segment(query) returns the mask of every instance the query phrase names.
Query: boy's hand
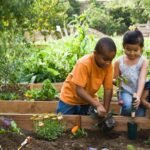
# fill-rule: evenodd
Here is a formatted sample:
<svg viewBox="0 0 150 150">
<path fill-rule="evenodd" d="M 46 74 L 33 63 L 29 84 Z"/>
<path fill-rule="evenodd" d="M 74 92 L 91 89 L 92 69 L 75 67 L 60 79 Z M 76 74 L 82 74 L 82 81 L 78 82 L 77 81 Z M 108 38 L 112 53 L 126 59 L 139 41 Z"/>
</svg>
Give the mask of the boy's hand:
<svg viewBox="0 0 150 150">
<path fill-rule="evenodd" d="M 103 105 L 98 105 L 96 109 L 97 109 L 97 112 L 99 116 L 105 116 L 106 115 L 106 111 Z"/>
</svg>

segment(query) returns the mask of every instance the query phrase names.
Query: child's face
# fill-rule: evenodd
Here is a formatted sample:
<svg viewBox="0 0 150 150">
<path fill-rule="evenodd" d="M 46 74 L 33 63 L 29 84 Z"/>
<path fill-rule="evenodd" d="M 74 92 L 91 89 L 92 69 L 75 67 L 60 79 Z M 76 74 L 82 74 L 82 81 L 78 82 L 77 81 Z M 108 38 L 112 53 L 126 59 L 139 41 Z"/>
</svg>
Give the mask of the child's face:
<svg viewBox="0 0 150 150">
<path fill-rule="evenodd" d="M 95 51 L 94 53 L 95 61 L 98 66 L 99 67 L 104 68 L 108 67 L 111 63 L 113 59 L 114 58 L 116 53 L 114 51 L 110 52 L 111 51 L 106 51 L 101 54 L 100 54 Z"/>
<path fill-rule="evenodd" d="M 128 58 L 128 59 L 133 60 L 140 56 L 142 53 L 142 48 L 137 44 L 125 44 L 124 47 L 124 51 L 126 55 Z"/>
</svg>

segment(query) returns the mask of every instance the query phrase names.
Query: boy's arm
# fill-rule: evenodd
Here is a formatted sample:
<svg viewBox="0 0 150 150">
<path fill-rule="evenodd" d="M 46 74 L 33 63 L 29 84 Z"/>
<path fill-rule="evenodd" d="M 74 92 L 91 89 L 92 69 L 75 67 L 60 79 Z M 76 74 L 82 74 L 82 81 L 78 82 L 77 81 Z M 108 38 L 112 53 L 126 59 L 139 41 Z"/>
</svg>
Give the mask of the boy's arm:
<svg viewBox="0 0 150 150">
<path fill-rule="evenodd" d="M 108 90 L 110 89 L 105 90 L 104 88 L 104 106 L 107 112 L 109 111 L 110 104 L 112 97 L 113 90 L 112 89 Z"/>
<path fill-rule="evenodd" d="M 113 67 L 111 66 L 105 75 L 105 78 L 103 83 L 104 91 L 104 95 L 103 99 L 104 103 L 104 106 L 107 112 L 109 111 L 109 108 L 112 97 L 113 89 L 113 82 L 112 84 L 113 78 Z"/>
<path fill-rule="evenodd" d="M 149 94 L 149 90 L 144 90 L 144 91 L 141 97 L 141 103 L 148 109 L 150 109 L 150 104 L 147 100 Z"/>
<path fill-rule="evenodd" d="M 106 112 L 106 111 L 103 105 L 98 101 L 93 98 L 87 93 L 83 87 L 76 85 L 76 89 L 77 95 L 88 102 L 97 109 L 98 114 L 101 116 L 105 116 Z"/>
</svg>

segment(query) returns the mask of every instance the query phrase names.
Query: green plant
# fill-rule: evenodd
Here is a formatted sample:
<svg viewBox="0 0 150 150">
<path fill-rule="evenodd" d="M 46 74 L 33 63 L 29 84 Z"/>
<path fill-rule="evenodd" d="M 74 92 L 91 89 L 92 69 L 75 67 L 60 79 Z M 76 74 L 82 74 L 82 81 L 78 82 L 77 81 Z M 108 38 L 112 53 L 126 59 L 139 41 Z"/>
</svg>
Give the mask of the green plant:
<svg viewBox="0 0 150 150">
<path fill-rule="evenodd" d="M 63 122 L 62 121 L 63 118 L 61 114 L 43 114 L 41 115 L 36 115 L 31 118 L 34 122 L 34 126 L 35 132 L 39 137 L 44 139 L 51 140 L 57 139 L 58 137 L 62 135 L 62 134 L 65 130 L 65 126 Z"/>
<path fill-rule="evenodd" d="M 120 87 L 120 83 L 123 82 L 126 84 L 128 83 L 128 81 L 126 77 L 122 75 L 120 76 L 118 76 L 116 80 L 116 83 L 115 83 L 117 87 Z"/>
<path fill-rule="evenodd" d="M 150 137 L 147 137 L 149 138 L 145 141 L 144 142 L 145 144 L 150 145 Z"/>
<path fill-rule="evenodd" d="M 42 88 L 40 89 L 34 89 L 26 91 L 25 95 L 28 99 L 43 100 L 51 100 L 57 95 L 57 91 L 56 90 L 49 79 L 48 79 L 44 81 L 43 84 Z"/>
<path fill-rule="evenodd" d="M 20 128 L 18 128 L 16 122 L 14 120 L 4 117 L 0 117 L 1 126 L 0 127 L 0 131 L 1 135 L 3 133 L 13 132 L 18 134 L 22 134 Z"/>
<path fill-rule="evenodd" d="M 136 150 L 136 149 L 133 145 L 129 144 L 127 146 L 127 150 Z"/>
<path fill-rule="evenodd" d="M 0 60 L 0 68 L 1 66 L 0 73 L 0 84 L 16 83 L 17 78 L 21 67 L 25 57 L 28 51 L 26 45 L 25 41 L 24 43 L 24 38 L 20 31 L 17 29 L 16 28 L 16 24 L 15 21 L 12 28 L 14 29 L 10 30 L 0 31 L 0 38 L 1 36 L 0 43 L 0 53 L 1 51 Z"/>
<path fill-rule="evenodd" d="M 101 101 L 103 98 L 104 88 L 102 86 L 98 91 L 97 93 L 98 97 L 98 99 L 99 97 Z"/>
<path fill-rule="evenodd" d="M 2 92 L 4 93 L 0 93 L 0 99 L 3 100 L 14 100 L 19 99 L 19 95 L 17 93 L 13 92 Z"/>
<path fill-rule="evenodd" d="M 84 128 L 80 128 L 77 126 L 76 126 L 73 128 L 72 129 L 71 133 L 72 131 L 72 138 L 77 138 L 86 137 L 87 135 L 87 133 Z"/>
</svg>

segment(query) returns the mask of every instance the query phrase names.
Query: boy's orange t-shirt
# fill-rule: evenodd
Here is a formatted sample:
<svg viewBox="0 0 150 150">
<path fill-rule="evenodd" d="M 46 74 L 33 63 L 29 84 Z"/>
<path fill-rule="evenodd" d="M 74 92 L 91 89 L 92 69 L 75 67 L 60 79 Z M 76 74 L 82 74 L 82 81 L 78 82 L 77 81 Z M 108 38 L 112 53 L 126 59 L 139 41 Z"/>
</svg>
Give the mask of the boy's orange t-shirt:
<svg viewBox="0 0 150 150">
<path fill-rule="evenodd" d="M 86 100 L 82 99 L 77 95 L 76 90 L 76 85 L 78 85 L 84 88 L 93 98 L 97 99 L 96 94 L 96 93 L 103 84 L 105 90 L 106 89 L 112 89 L 112 81 L 113 71 L 112 64 L 111 64 L 106 68 L 101 68 L 97 66 L 95 61 L 94 58 L 94 54 L 88 54 L 78 60 L 72 71 L 67 77 L 65 81 L 61 90 L 60 99 L 66 103 L 72 105 L 81 105 L 88 104 L 88 102 Z"/>
</svg>

